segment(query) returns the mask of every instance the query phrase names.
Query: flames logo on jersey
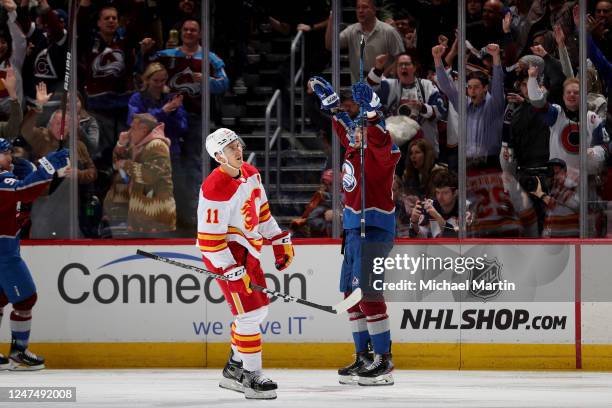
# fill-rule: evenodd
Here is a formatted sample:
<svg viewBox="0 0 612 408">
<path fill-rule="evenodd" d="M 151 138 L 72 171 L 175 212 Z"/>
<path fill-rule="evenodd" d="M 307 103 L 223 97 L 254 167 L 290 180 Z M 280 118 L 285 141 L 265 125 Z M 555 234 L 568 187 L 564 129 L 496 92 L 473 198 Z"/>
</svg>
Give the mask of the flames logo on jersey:
<svg viewBox="0 0 612 408">
<path fill-rule="evenodd" d="M 169 87 L 174 90 L 184 92 L 191 97 L 194 97 L 200 94 L 201 87 L 199 82 L 195 82 L 193 75 L 193 71 L 189 67 L 174 75 L 172 77 L 169 82 Z"/>
<path fill-rule="evenodd" d="M 256 200 L 261 200 L 261 191 L 258 187 L 252 190 L 250 197 L 246 200 L 241 209 L 241 213 L 243 216 L 245 230 L 249 231 L 253 231 L 259 223 L 259 217 L 258 210 L 259 206 Z"/>
<path fill-rule="evenodd" d="M 94 60 L 92 66 L 93 75 L 95 78 L 99 78 L 111 76 L 119 78 L 125 70 L 125 60 L 123 51 L 117 49 L 113 49 L 106 47 Z"/>
</svg>

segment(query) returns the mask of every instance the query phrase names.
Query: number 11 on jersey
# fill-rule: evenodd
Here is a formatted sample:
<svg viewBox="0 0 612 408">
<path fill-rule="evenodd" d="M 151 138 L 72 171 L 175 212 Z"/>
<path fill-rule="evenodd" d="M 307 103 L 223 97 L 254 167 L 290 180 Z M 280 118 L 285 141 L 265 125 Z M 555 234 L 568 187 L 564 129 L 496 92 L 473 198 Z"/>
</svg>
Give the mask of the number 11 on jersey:
<svg viewBox="0 0 612 408">
<path fill-rule="evenodd" d="M 210 224 L 217 224 L 219 223 L 218 216 L 218 209 L 209 209 L 211 208 L 207 209 L 207 217 L 206 222 Z"/>
</svg>

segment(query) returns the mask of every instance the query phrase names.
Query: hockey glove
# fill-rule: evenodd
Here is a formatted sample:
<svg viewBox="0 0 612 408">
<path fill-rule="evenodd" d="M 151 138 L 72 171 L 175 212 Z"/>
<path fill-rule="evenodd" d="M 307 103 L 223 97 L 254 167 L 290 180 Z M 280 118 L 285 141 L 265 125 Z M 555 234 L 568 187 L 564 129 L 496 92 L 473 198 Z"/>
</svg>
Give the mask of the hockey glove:
<svg viewBox="0 0 612 408">
<path fill-rule="evenodd" d="M 322 77 L 314 76 L 309 81 L 309 85 L 315 93 L 321 102 L 321 109 L 328 111 L 338 107 L 340 103 L 339 97 L 334 90 L 331 84 Z"/>
<path fill-rule="evenodd" d="M 356 125 L 354 121 L 352 120 L 347 112 L 340 112 L 335 115 L 336 119 L 343 125 L 346 130 L 346 137 L 348 138 L 350 147 L 355 147 L 355 137 Z"/>
<path fill-rule="evenodd" d="M 361 107 L 367 112 L 372 112 L 378 110 L 382 108 L 379 97 L 377 95 L 369 85 L 363 82 L 359 82 L 352 85 L 352 92 L 353 100 Z"/>
<path fill-rule="evenodd" d="M 273 247 L 275 258 L 275 266 L 277 270 L 281 271 L 287 268 L 291 263 L 293 259 L 294 255 L 294 251 L 289 232 L 285 231 L 277 235 L 271 239 Z"/>
<path fill-rule="evenodd" d="M 228 286 L 230 292 L 238 293 L 249 296 L 253 291 L 250 287 L 250 278 L 246 271 L 245 267 L 241 266 L 233 265 L 225 270 L 222 275 L 229 279 L 227 282 Z"/>
<path fill-rule="evenodd" d="M 64 148 L 58 151 L 47 154 L 47 155 L 38 161 L 40 165 L 48 174 L 52 176 L 56 171 L 60 177 L 63 176 L 63 172 L 68 168 L 70 164 L 69 157 L 69 150 Z"/>
</svg>

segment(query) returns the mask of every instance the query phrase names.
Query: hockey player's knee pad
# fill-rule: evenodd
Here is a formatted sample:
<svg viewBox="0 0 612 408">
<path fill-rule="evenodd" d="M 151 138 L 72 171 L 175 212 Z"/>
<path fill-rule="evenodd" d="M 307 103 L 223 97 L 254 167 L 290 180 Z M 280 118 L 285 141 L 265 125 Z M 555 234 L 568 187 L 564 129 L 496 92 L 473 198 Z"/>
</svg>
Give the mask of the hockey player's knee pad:
<svg viewBox="0 0 612 408">
<path fill-rule="evenodd" d="M 386 304 L 384 300 L 380 300 L 372 301 L 363 300 L 359 303 L 360 307 L 360 310 L 367 316 L 382 315 L 386 314 L 387 308 Z"/>
<path fill-rule="evenodd" d="M 362 314 L 362 312 L 360 306 L 361 302 L 358 302 L 358 303 L 354 305 L 347 310 L 347 313 L 351 314 L 354 313 Z"/>
<path fill-rule="evenodd" d="M 236 326 L 235 330 L 237 333 L 248 334 L 255 333 L 259 333 L 260 329 L 259 325 L 263 322 L 268 313 L 268 308 L 266 305 L 255 310 L 236 316 L 235 325 Z"/>
<path fill-rule="evenodd" d="M 27 298 L 21 301 L 14 304 L 13 305 L 13 310 L 23 312 L 31 311 L 37 300 L 37 295 L 35 292 L 34 294 Z"/>
</svg>

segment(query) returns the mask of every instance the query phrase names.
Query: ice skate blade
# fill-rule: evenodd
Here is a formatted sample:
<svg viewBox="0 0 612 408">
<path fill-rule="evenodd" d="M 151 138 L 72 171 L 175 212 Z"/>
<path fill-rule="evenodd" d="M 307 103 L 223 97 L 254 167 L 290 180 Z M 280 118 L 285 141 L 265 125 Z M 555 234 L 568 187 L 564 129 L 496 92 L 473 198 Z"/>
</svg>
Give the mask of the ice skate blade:
<svg viewBox="0 0 612 408">
<path fill-rule="evenodd" d="M 377 386 L 394 385 L 394 380 L 391 373 L 385 374 L 373 378 L 367 377 L 358 377 L 358 384 L 361 386 Z"/>
<path fill-rule="evenodd" d="M 244 387 L 242 384 L 235 380 L 223 377 L 220 381 L 219 383 L 219 387 L 222 388 L 234 391 L 241 393 L 244 393 Z"/>
<path fill-rule="evenodd" d="M 41 370 L 45 368 L 45 364 L 42 364 L 31 366 L 23 364 L 17 363 L 11 360 L 9 364 L 10 366 L 8 369 L 11 371 L 36 371 Z"/>
<path fill-rule="evenodd" d="M 244 390 L 244 394 L 246 399 L 276 399 L 277 395 L 275 390 L 263 391 L 256 391 L 250 388 L 245 388 Z"/>
<path fill-rule="evenodd" d="M 358 383 L 358 378 L 355 374 L 354 376 L 349 376 L 339 375 L 338 378 L 339 383 L 345 385 L 357 385 Z"/>
</svg>

